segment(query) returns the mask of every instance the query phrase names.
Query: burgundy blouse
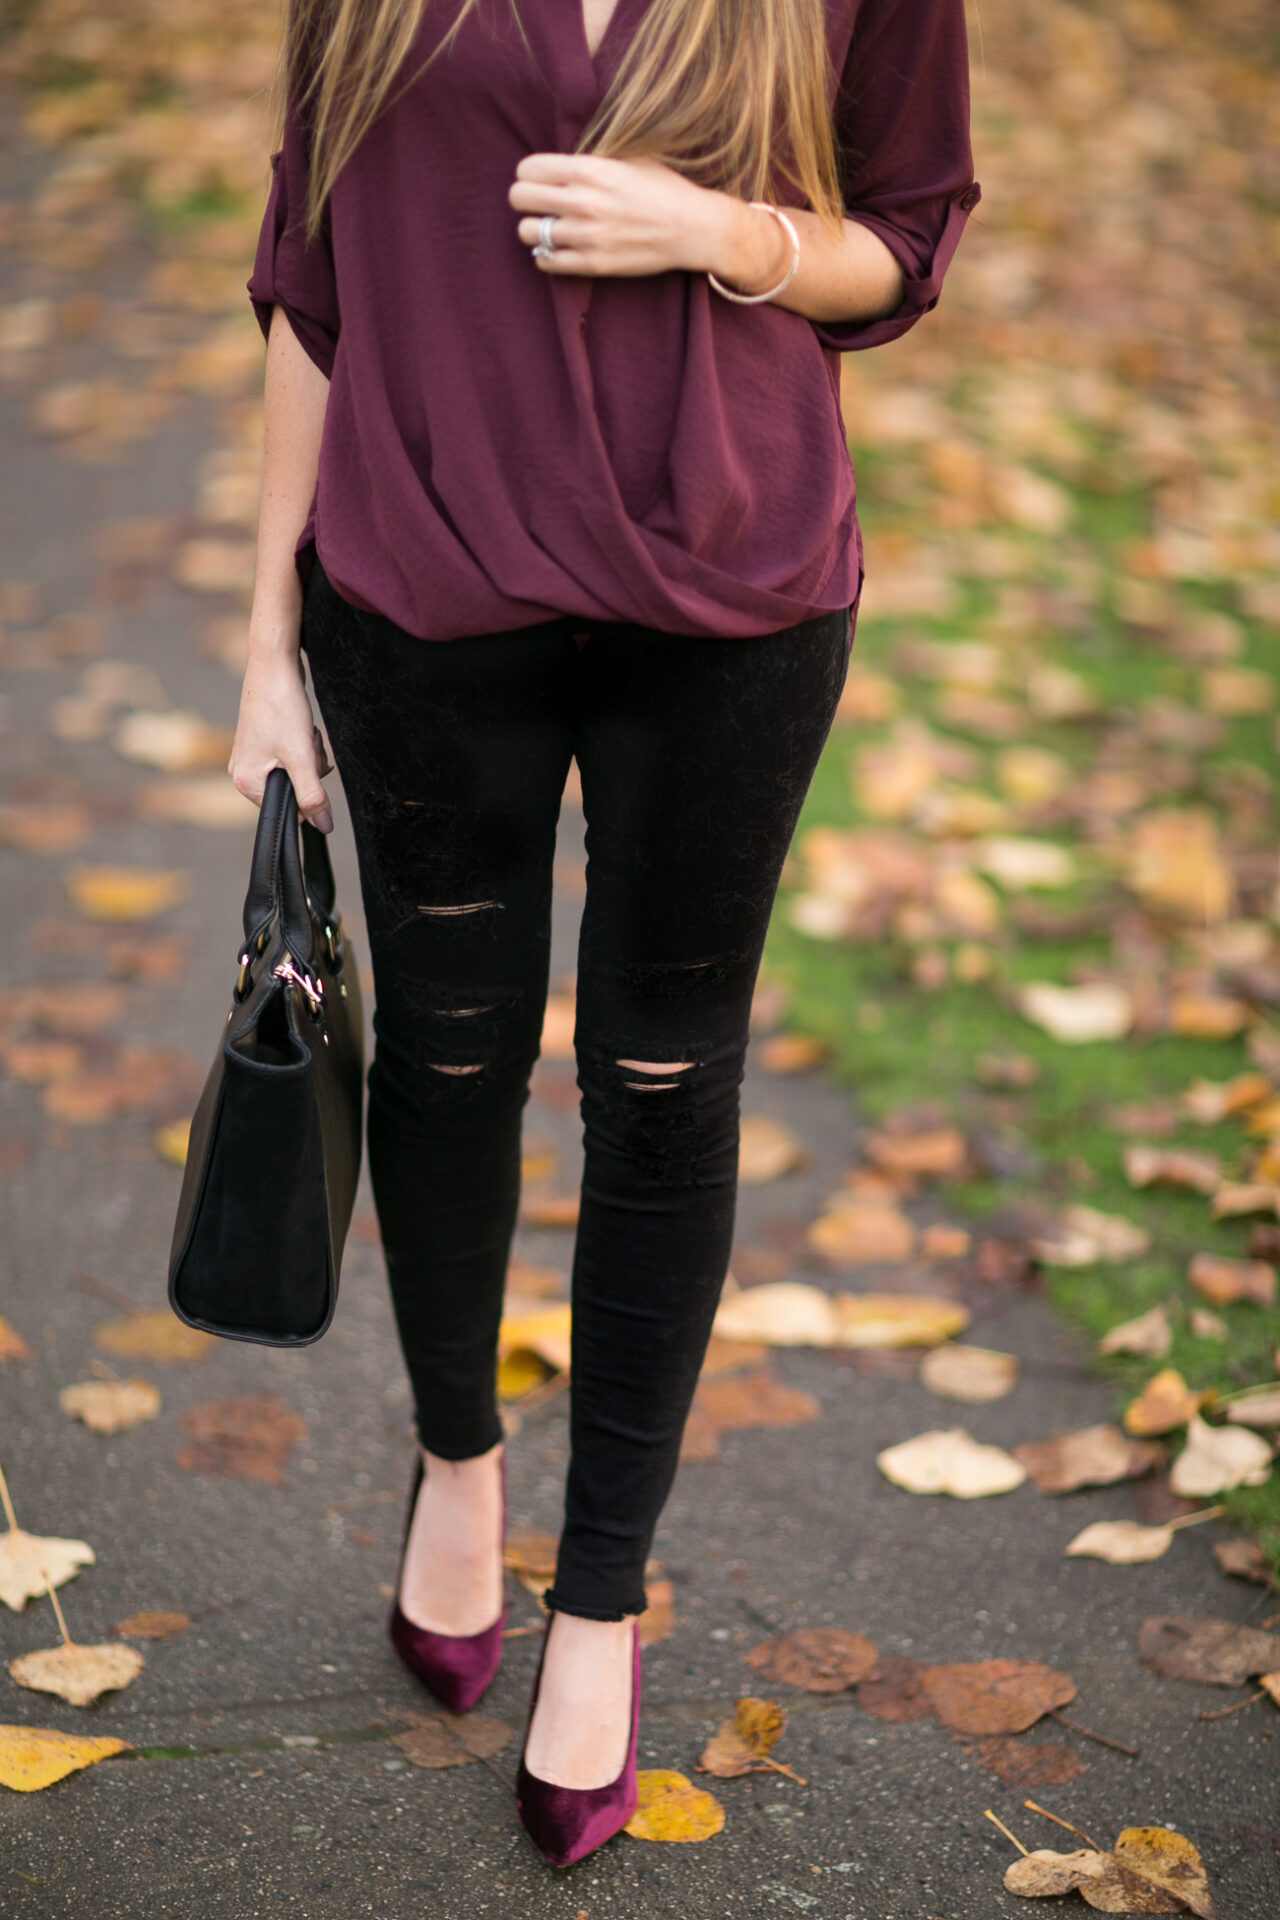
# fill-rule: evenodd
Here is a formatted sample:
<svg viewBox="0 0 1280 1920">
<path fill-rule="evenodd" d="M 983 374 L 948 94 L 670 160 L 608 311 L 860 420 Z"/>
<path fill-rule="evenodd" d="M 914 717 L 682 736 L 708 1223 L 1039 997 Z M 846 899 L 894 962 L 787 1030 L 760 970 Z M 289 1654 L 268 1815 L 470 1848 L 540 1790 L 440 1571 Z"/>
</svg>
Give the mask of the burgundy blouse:
<svg viewBox="0 0 1280 1920">
<path fill-rule="evenodd" d="M 505 0 L 482 0 L 447 55 L 405 87 L 457 14 L 457 0 L 432 0 L 394 103 L 373 125 L 333 188 L 322 241 L 306 246 L 299 221 L 308 159 L 306 129 L 292 112 L 279 150 L 248 292 L 265 334 L 276 300 L 330 384 L 316 489 L 295 558 L 305 583 L 313 550 L 341 594 L 427 641 L 511 629 L 563 615 L 634 622 L 670 632 L 745 637 L 779 630 L 820 612 L 856 605 L 862 585 L 862 541 L 839 391 L 839 354 L 894 340 L 937 304 L 942 279 L 981 190 L 972 177 L 965 0 L 826 0 L 833 116 L 841 140 L 846 211 L 883 238 L 907 276 L 900 307 L 885 320 L 818 323 L 770 303 L 744 307 L 722 299 L 703 274 L 674 270 L 642 278 L 544 275 L 519 237 L 506 193 L 523 154 L 573 149 L 649 0 L 619 0 L 594 60 L 589 56 L 580 0 L 520 0 L 523 42 Z"/>
</svg>

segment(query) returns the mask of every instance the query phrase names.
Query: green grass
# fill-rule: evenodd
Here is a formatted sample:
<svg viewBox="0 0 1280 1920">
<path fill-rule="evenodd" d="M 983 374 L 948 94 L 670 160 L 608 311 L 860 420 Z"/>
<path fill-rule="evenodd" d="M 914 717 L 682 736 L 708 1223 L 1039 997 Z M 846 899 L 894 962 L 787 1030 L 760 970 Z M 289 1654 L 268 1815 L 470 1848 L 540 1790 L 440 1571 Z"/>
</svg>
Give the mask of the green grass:
<svg viewBox="0 0 1280 1920">
<path fill-rule="evenodd" d="M 1134 1190 L 1122 1170 L 1127 1136 L 1107 1119 L 1110 1108 L 1175 1098 L 1195 1079 L 1225 1080 L 1249 1065 L 1243 1044 L 1165 1036 L 1072 1046 L 1057 1042 L 1024 1019 L 1013 1002 L 1016 984 L 1036 977 L 1067 984 L 1081 963 L 1099 965 L 1110 957 L 1107 905 L 1125 899 L 1121 883 L 1085 848 L 1072 842 L 1082 877 L 1051 897 L 1055 906 L 1096 904 L 1105 910 L 1099 930 L 1076 939 L 1003 936 L 993 943 L 993 973 L 983 983 L 922 991 L 911 976 L 912 950 L 891 936 L 870 945 L 810 938 L 789 924 L 784 888 L 767 943 L 767 971 L 790 986 L 789 1026 L 826 1037 L 834 1047 L 834 1067 L 872 1120 L 911 1103 L 936 1102 L 958 1125 L 993 1128 L 991 1098 L 976 1076 L 979 1055 L 1016 1052 L 1035 1061 L 1039 1077 L 1029 1091 L 998 1096 L 1005 1105 L 993 1131 L 1009 1136 L 1028 1164 L 1012 1176 L 937 1189 L 949 1214 L 976 1224 L 1019 1202 L 1081 1202 L 1134 1219 L 1151 1233 L 1151 1252 L 1126 1264 L 1052 1270 L 1047 1285 L 1056 1309 L 1091 1340 L 1161 1301 L 1169 1306 L 1175 1332 L 1169 1359 L 1195 1388 L 1223 1392 L 1275 1376 L 1280 1312 L 1243 1305 L 1222 1310 L 1230 1331 L 1226 1342 L 1196 1338 L 1189 1326 L 1188 1260 L 1202 1250 L 1237 1256 L 1247 1253 L 1251 1221 L 1214 1222 L 1204 1196 L 1167 1188 Z M 1154 697 L 1195 707 L 1200 670 L 1124 624 L 1113 612 L 1117 549 L 1146 534 L 1152 512 L 1143 489 L 1075 488 L 1076 517 L 1060 551 L 1103 563 L 1098 609 L 1084 632 L 1045 633 L 1041 655 L 1082 674 L 1102 702 L 1100 720 L 1037 726 L 1027 738 L 1060 754 L 1085 775 L 1104 727 Z M 853 661 L 896 680 L 893 645 L 902 634 L 978 639 L 995 601 L 990 580 L 971 580 L 954 619 L 860 620 Z M 1220 747 L 1197 758 L 1194 781 L 1154 804 L 1213 806 L 1226 771 L 1250 764 L 1274 778 L 1275 720 L 1267 714 L 1228 721 Z M 797 854 L 809 827 L 860 823 L 848 773 L 853 750 L 886 729 L 858 724 L 836 726 L 808 797 L 796 838 Z M 871 573 L 880 516 L 903 525 L 905 482 L 892 455 L 859 452 L 859 485 Z M 1187 608 L 1222 608 L 1239 621 L 1248 639 L 1239 663 L 1278 671 L 1276 638 L 1241 614 L 1227 585 L 1181 582 L 1176 591 Z M 1254 1531 L 1280 1571 L 1280 1472 L 1264 1488 L 1227 1495 L 1229 1517 Z M 1228 1177 L 1243 1173 L 1250 1143 L 1238 1122 L 1207 1128 L 1187 1122 L 1158 1144 L 1202 1147 L 1220 1154 Z M 934 729 L 979 751 L 986 769 L 999 746 L 949 728 L 933 715 L 933 688 L 910 680 L 900 711 L 923 715 Z M 1157 1368 L 1149 1361 L 1114 1359 L 1097 1363 L 1114 1387 L 1117 1413 Z M 1049 562 L 1037 563 L 1031 541 L 1025 578 L 1043 586 L 1053 580 Z M 986 773 L 973 783 L 994 790 Z"/>
</svg>

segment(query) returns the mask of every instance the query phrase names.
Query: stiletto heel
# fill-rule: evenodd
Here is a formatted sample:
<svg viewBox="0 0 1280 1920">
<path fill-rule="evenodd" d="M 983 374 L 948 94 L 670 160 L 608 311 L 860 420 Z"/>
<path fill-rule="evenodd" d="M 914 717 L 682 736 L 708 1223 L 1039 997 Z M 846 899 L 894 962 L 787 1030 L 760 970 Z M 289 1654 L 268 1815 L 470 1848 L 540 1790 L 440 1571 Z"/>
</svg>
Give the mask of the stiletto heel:
<svg viewBox="0 0 1280 1920">
<path fill-rule="evenodd" d="M 565 1868 L 591 1853 L 624 1828 L 638 1805 L 637 1761 L 642 1662 L 638 1620 L 633 1627 L 633 1691 L 630 1742 L 622 1770 L 614 1781 L 592 1789 L 573 1789 L 547 1783 L 530 1773 L 525 1762 L 529 1730 L 538 1699 L 551 1621 L 544 1634 L 516 1782 L 516 1802 L 522 1824 L 551 1865 Z"/>
<path fill-rule="evenodd" d="M 399 1580 L 388 1627 L 392 1647 L 410 1672 L 449 1710 L 460 1714 L 473 1708 L 494 1679 L 501 1662 L 507 1608 L 505 1598 L 497 1622 L 475 1634 L 463 1636 L 446 1635 L 421 1628 L 408 1619 L 399 1605 Z M 419 1491 L 425 1476 L 425 1464 L 419 1450 L 401 1549 L 401 1576 Z M 506 1453 L 501 1456 L 503 1539 L 506 1533 L 507 1489 Z"/>
</svg>

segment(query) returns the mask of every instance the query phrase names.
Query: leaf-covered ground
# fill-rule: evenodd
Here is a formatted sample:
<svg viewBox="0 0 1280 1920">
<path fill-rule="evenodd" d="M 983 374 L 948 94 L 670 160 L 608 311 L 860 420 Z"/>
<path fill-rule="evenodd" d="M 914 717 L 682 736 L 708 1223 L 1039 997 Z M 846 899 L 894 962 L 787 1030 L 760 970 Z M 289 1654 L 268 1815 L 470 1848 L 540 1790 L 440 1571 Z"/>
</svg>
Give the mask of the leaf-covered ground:
<svg viewBox="0 0 1280 1920">
<path fill-rule="evenodd" d="M 788 903 L 775 918 L 770 962 L 794 990 L 792 1019 L 836 1042 L 840 1067 L 876 1116 L 927 1103 L 986 1138 L 999 1176 L 943 1189 L 957 1216 L 1029 1222 L 1077 1201 L 1145 1225 L 1150 1251 L 1115 1263 L 1055 1272 L 1054 1298 L 1095 1336 L 1162 1301 L 1171 1307 L 1174 1364 L 1196 1388 L 1226 1391 L 1275 1377 L 1280 1309 L 1247 1302 L 1222 1308 L 1220 1329 L 1196 1334 L 1187 1265 L 1203 1252 L 1273 1261 L 1280 1252 L 1280 883 L 1275 782 L 1280 641 L 1280 490 L 1276 392 L 1277 18 L 1253 0 L 1204 9 L 1140 0 L 1121 6 L 1018 5 L 971 19 L 976 169 L 984 189 L 937 310 L 891 351 L 844 359 L 845 410 L 859 483 L 868 575 L 845 706 L 798 833 Z M 1133 1143 L 1197 1149 L 1221 1161 L 1210 1191 L 1131 1183 L 1124 1156 Z M 1056 1001 L 1075 1040 L 1054 1038 L 1026 1015 L 1023 989 L 1038 983 L 1118 988 L 1107 998 Z M 1230 1496 L 1280 1564 L 1280 1498 L 1272 1487 Z M 1197 1081 L 1227 1083 L 1250 1072 L 1236 1105 L 1185 1096 Z M 1217 1219 L 1213 1188 L 1257 1186 L 1241 1213 Z M 1114 1358 L 1118 1393 L 1129 1396 L 1153 1363 Z"/>
</svg>

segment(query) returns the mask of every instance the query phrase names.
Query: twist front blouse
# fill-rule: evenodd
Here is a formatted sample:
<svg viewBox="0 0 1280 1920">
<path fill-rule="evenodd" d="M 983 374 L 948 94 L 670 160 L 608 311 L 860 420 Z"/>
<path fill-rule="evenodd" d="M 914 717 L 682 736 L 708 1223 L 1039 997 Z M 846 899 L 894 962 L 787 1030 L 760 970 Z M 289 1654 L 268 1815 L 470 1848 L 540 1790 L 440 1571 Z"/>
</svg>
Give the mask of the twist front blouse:
<svg viewBox="0 0 1280 1920">
<path fill-rule="evenodd" d="M 545 275 L 519 238 L 507 195 L 519 158 L 533 151 L 570 151 L 602 96 L 649 0 L 619 0 L 593 60 L 579 0 L 518 0 L 524 39 L 505 0 L 481 0 L 448 53 L 406 86 L 456 17 L 459 0 L 432 0 L 391 106 L 378 118 L 336 181 L 320 241 L 307 245 L 300 225 L 310 149 L 301 114 L 289 111 L 247 291 L 265 334 L 276 302 L 330 385 L 315 494 L 294 558 L 305 583 L 314 551 L 341 594 L 427 641 L 517 628 L 567 614 L 698 635 L 755 636 L 858 602 L 863 573 L 854 476 L 840 409 L 839 354 L 896 339 L 931 309 L 980 188 L 972 177 L 965 0 L 826 0 L 831 99 L 847 214 L 879 234 L 904 269 L 905 291 L 894 314 L 874 321 L 816 322 L 768 302 L 746 307 L 722 299 L 703 274 L 674 270 L 646 277 Z"/>
</svg>

